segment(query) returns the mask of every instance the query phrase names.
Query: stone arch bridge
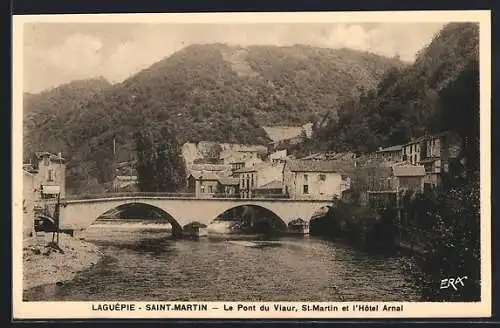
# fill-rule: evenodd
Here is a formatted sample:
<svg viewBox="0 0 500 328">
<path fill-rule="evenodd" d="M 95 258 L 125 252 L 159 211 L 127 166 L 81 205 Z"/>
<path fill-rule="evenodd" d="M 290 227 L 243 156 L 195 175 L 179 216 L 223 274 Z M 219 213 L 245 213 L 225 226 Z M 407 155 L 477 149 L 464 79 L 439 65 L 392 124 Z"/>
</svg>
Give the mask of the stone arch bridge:
<svg viewBox="0 0 500 328">
<path fill-rule="evenodd" d="M 301 200 L 262 198 L 243 199 L 239 198 L 210 198 L 151 196 L 136 196 L 105 197 L 88 199 L 66 199 L 61 201 L 60 216 L 60 229 L 84 230 L 105 213 L 119 206 L 133 203 L 154 206 L 167 214 L 170 223 L 174 226 L 182 227 L 194 221 L 200 222 L 208 225 L 221 214 L 228 210 L 245 205 L 251 205 L 263 208 L 272 212 L 277 216 L 287 225 L 293 220 L 299 218 L 305 221 L 309 222 L 314 213 L 324 206 L 331 205 L 333 201 L 323 200 Z"/>
</svg>

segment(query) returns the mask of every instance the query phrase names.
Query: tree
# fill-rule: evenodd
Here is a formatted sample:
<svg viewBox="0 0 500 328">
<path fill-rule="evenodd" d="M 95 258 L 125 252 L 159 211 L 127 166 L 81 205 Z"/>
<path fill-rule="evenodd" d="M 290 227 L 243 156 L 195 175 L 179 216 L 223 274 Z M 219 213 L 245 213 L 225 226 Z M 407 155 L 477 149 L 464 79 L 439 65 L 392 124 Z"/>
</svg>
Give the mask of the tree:
<svg viewBox="0 0 500 328">
<path fill-rule="evenodd" d="M 441 122 L 443 130 L 452 130 L 462 137 L 464 154 L 469 172 L 477 171 L 479 168 L 479 145 L 480 125 L 479 116 L 480 112 L 479 107 L 479 63 L 473 60 L 461 73 L 456 79 L 440 92 L 441 104 Z"/>
<path fill-rule="evenodd" d="M 470 181 L 458 187 L 440 192 L 437 196 L 437 202 L 431 199 L 420 201 L 417 205 L 421 212 L 427 212 L 428 217 L 428 227 L 423 227 L 428 237 L 427 252 L 418 257 L 416 261 L 416 268 L 409 264 L 407 268 L 414 278 L 422 287 L 423 301 L 479 301 L 481 296 L 480 257 L 480 194 L 479 181 Z M 441 288 L 441 280 L 446 279 L 463 277 L 467 277 L 463 286 L 459 285 L 458 289 L 451 288 Z"/>
<path fill-rule="evenodd" d="M 160 128 L 147 124 L 143 124 L 141 128 L 134 134 L 137 156 L 137 169 L 139 184 L 139 190 L 147 192 L 174 192 L 179 190 L 185 185 L 186 173 L 186 169 L 184 160 L 182 156 L 180 144 L 175 136 L 171 132 L 170 127 L 164 126 Z"/>
</svg>

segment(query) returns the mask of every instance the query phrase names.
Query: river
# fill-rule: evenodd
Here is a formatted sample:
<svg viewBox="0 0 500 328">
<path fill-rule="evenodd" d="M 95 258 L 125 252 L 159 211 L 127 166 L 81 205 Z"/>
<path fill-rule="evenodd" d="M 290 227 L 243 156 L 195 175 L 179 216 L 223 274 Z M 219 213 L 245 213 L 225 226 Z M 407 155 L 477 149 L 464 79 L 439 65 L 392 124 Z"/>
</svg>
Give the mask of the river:
<svg viewBox="0 0 500 328">
<path fill-rule="evenodd" d="M 404 273 L 403 255 L 387 255 L 366 253 L 338 241 L 324 240 L 310 236 L 275 238 L 264 247 L 248 247 L 252 241 L 231 240 L 206 237 L 195 240 L 167 238 L 168 233 L 161 229 L 125 229 L 113 227 L 91 226 L 85 232 L 85 239 L 100 246 L 105 256 L 102 262 L 89 269 L 78 274 L 75 279 L 60 286 L 52 285 L 35 287 L 24 292 L 24 300 L 29 301 L 219 301 L 416 301 L 420 299 L 419 289 Z"/>
</svg>

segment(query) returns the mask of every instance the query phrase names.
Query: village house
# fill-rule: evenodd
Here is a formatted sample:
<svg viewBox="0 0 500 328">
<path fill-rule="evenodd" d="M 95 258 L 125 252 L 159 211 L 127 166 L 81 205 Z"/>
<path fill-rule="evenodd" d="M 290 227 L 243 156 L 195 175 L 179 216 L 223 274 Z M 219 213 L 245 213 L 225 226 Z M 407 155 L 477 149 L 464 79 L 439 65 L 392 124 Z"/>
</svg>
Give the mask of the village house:
<svg viewBox="0 0 500 328">
<path fill-rule="evenodd" d="M 217 192 L 218 182 L 219 176 L 212 171 L 198 172 L 196 171 L 191 173 L 188 177 L 188 192 L 194 193 L 196 198 L 211 198 Z"/>
<path fill-rule="evenodd" d="M 292 199 L 316 199 L 329 200 L 335 197 L 341 198 L 343 192 L 350 188 L 351 175 L 354 169 L 354 164 L 352 161 L 332 160 L 288 160 L 284 166 L 283 175 L 283 193 L 287 195 Z"/>
<path fill-rule="evenodd" d="M 253 196 L 256 198 L 282 198 L 286 196 L 283 193 L 283 183 L 281 179 L 276 179 L 269 182 L 259 186 L 253 189 Z"/>
<path fill-rule="evenodd" d="M 284 164 L 288 157 L 287 150 L 288 149 L 282 149 L 284 150 L 279 150 L 269 154 L 269 161 L 273 163 L 282 163 Z"/>
<path fill-rule="evenodd" d="M 221 149 L 219 160 L 220 159 L 223 164 L 229 164 L 235 162 L 262 162 L 262 160 L 267 153 L 267 148 L 264 146 L 259 146 L 257 145 L 253 146 L 249 145 L 229 144 L 221 144 L 222 151 Z"/>
<path fill-rule="evenodd" d="M 46 152 L 36 152 L 32 158 L 31 163 L 23 165 L 23 169 L 33 174 L 34 186 L 37 197 L 42 199 L 55 198 L 60 195 L 62 199 L 65 195 L 65 172 L 66 168 L 65 164 L 65 160 L 60 153 L 57 155 Z"/>
<path fill-rule="evenodd" d="M 212 171 L 208 171 L 204 172 L 192 172 L 188 177 L 188 192 L 195 194 L 196 198 L 231 197 L 239 197 L 239 180 L 228 176 L 220 175 Z"/>
<path fill-rule="evenodd" d="M 401 145 L 397 145 L 395 146 L 394 146 L 383 148 L 382 147 L 377 150 L 376 154 L 377 158 L 384 159 L 395 163 L 400 162 L 403 160 L 402 152 L 403 150 L 403 146 Z"/>
<path fill-rule="evenodd" d="M 236 171 L 244 168 L 248 168 L 252 167 L 257 164 L 264 162 L 259 158 L 256 153 L 249 154 L 245 153 L 242 153 L 238 156 L 233 156 L 233 160 L 230 164 L 231 168 L 231 172 L 233 176 L 237 176 Z"/>
<path fill-rule="evenodd" d="M 228 177 L 220 177 L 218 180 L 218 184 L 217 189 L 218 193 L 221 197 L 238 198 L 240 197 L 239 192 L 239 185 L 240 183 L 238 178 Z"/>
<path fill-rule="evenodd" d="M 255 165 L 249 168 L 245 168 L 235 171 L 239 178 L 240 183 L 239 188 L 241 198 L 250 198 L 254 197 L 254 189 L 259 188 L 267 184 L 272 181 L 282 181 L 282 175 L 284 164 L 278 163 L 263 162 Z"/>
<path fill-rule="evenodd" d="M 383 159 L 382 161 L 366 164 L 362 167 L 358 168 L 356 176 L 359 189 L 368 192 L 392 192 L 408 190 L 417 191 L 422 191 L 424 187 L 425 169 L 423 165 L 416 165 L 406 162 L 394 163 Z"/>
<path fill-rule="evenodd" d="M 117 175 L 113 180 L 113 190 L 117 192 L 119 192 L 130 191 L 128 192 L 138 191 L 138 177 L 135 175 Z"/>
<path fill-rule="evenodd" d="M 363 166 L 357 168 L 354 181 L 356 188 L 360 193 L 360 199 L 362 204 L 371 204 L 371 206 L 383 204 L 387 205 L 392 202 L 395 207 L 398 195 L 407 191 L 412 192 L 423 191 L 424 186 L 425 170 L 422 165 L 416 165 L 406 162 L 394 163 L 383 159 L 363 164 Z"/>
<path fill-rule="evenodd" d="M 187 166 L 188 175 L 192 173 L 212 172 L 220 176 L 229 176 L 231 173 L 231 165 L 223 164 L 214 164 L 201 163 L 197 164 L 192 164 Z"/>
<path fill-rule="evenodd" d="M 34 227 L 35 211 L 35 202 L 44 199 L 54 199 L 65 196 L 65 161 L 60 153 L 57 155 L 46 152 L 37 152 L 33 154 L 30 163 L 23 164 L 23 235 L 26 237 L 32 235 Z"/>
<path fill-rule="evenodd" d="M 445 175 L 449 173 L 453 175 L 459 165 L 455 160 L 459 157 L 461 150 L 461 140 L 459 136 L 451 132 L 443 132 L 435 135 L 427 135 L 413 140 L 403 146 L 402 151 L 402 157 L 403 161 L 408 161 L 413 164 L 423 165 L 425 168 L 425 181 L 424 183 L 434 187 L 440 185 Z"/>
<path fill-rule="evenodd" d="M 135 161 L 125 161 L 116 164 L 115 172 L 115 176 L 113 180 L 113 191 L 118 192 L 122 192 L 127 191 L 129 192 L 138 191 L 138 177 L 137 172 L 135 168 Z"/>
<path fill-rule="evenodd" d="M 33 173 L 23 170 L 23 233 L 24 239 L 34 234 L 34 204 L 36 196 L 35 189 L 35 176 Z"/>
<path fill-rule="evenodd" d="M 424 166 L 420 165 L 414 165 L 403 163 L 398 163 L 392 166 L 392 173 L 395 179 L 395 186 L 396 190 L 401 191 L 411 190 L 412 191 L 423 191 L 424 185 L 425 170 Z"/>
</svg>

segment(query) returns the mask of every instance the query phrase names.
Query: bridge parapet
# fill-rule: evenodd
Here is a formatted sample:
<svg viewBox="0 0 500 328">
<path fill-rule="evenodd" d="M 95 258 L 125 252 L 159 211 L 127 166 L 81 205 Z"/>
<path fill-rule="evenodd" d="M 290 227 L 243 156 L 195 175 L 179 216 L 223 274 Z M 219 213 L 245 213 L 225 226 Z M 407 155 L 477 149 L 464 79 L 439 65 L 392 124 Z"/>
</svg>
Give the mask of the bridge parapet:
<svg viewBox="0 0 500 328">
<path fill-rule="evenodd" d="M 150 198 L 175 199 L 222 199 L 241 200 L 242 198 L 220 193 L 209 194 L 197 197 L 195 193 L 179 193 L 157 192 L 124 192 L 122 193 L 112 193 L 92 194 L 88 194 L 69 196 L 67 196 L 63 199 L 66 201 L 81 200 L 104 199 L 136 198 L 143 198 L 141 197 Z M 243 198 L 246 199 L 266 199 L 289 200 L 291 199 L 283 195 L 266 195 L 265 197 Z"/>
</svg>

